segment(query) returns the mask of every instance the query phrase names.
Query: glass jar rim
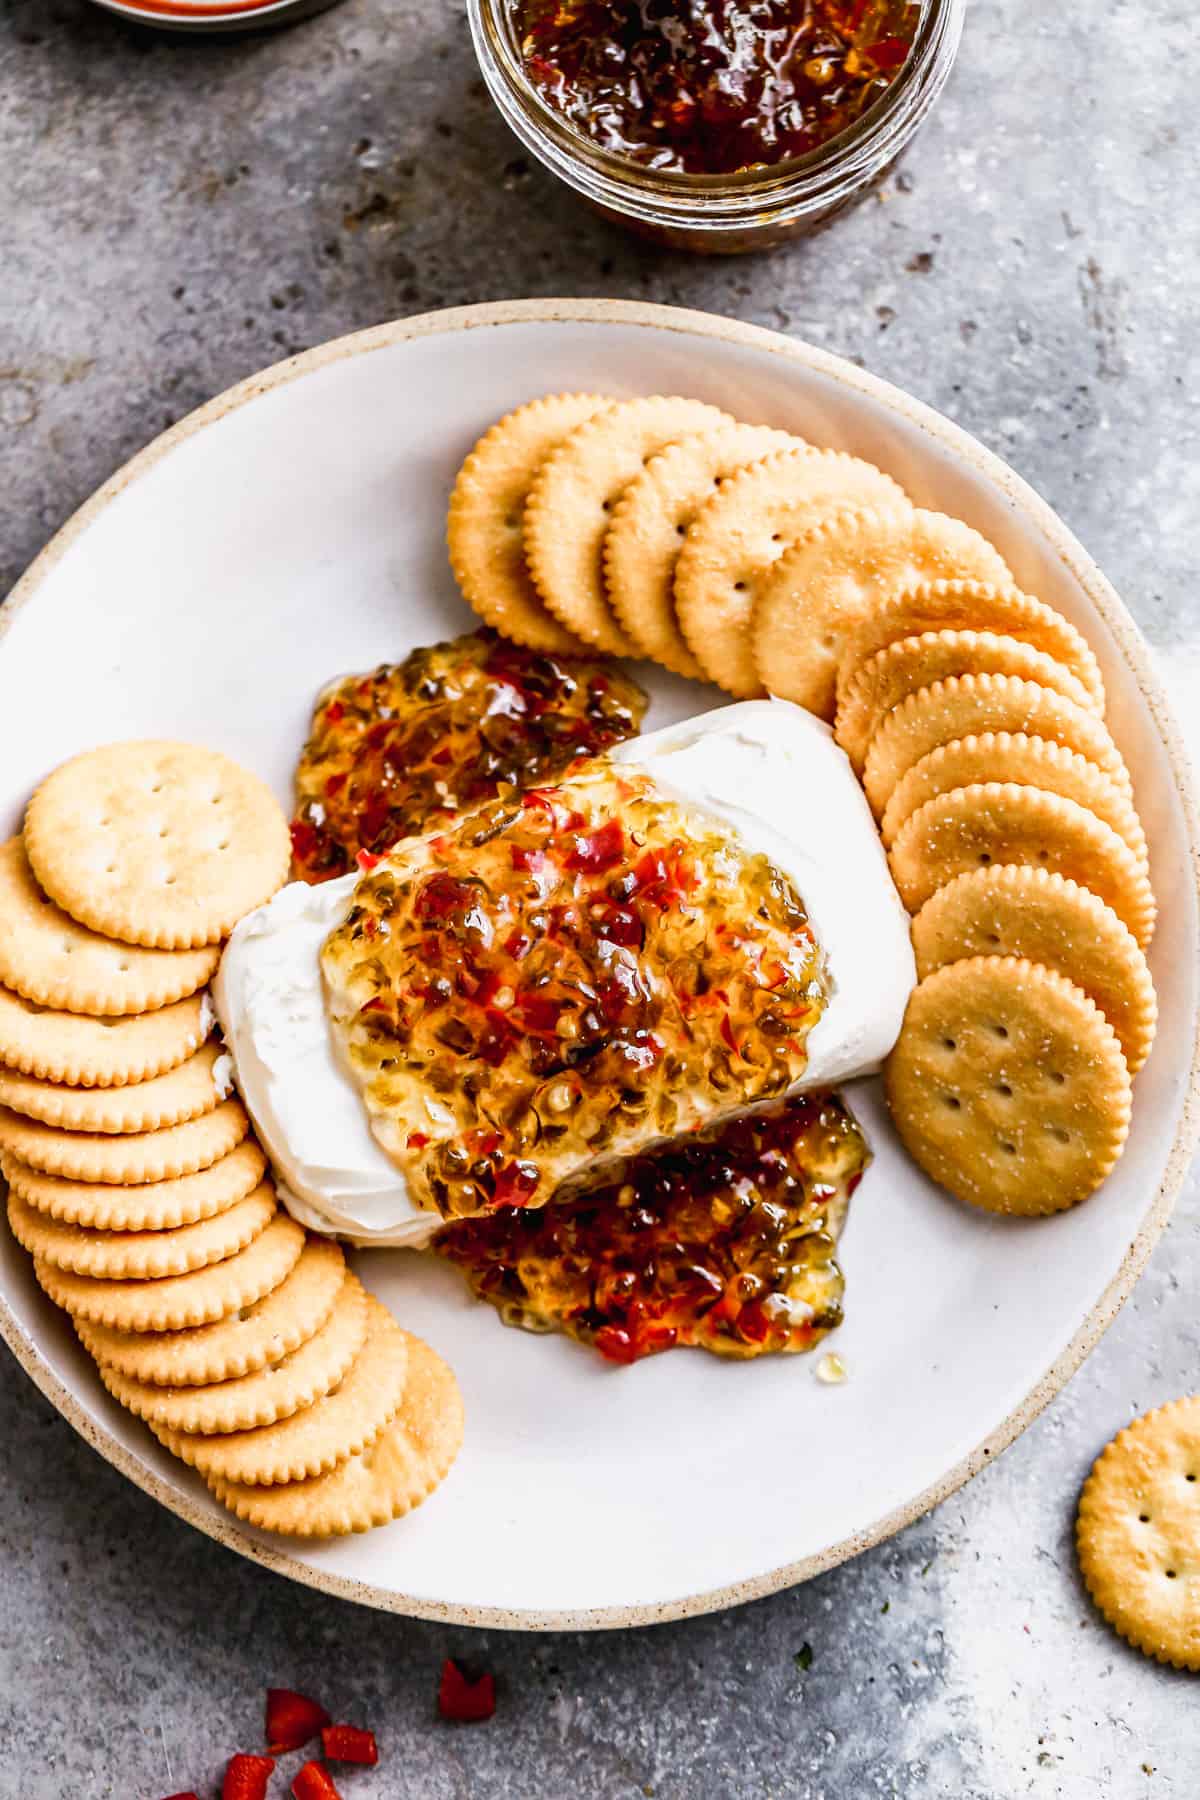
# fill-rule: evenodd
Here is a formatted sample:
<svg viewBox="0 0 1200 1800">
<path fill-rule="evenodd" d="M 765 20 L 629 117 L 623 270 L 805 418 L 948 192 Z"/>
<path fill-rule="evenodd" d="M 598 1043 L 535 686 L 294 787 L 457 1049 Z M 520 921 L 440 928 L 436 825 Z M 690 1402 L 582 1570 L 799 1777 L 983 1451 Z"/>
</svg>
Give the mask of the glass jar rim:
<svg viewBox="0 0 1200 1800">
<path fill-rule="evenodd" d="M 894 158 L 936 96 L 953 60 L 961 31 L 965 0 L 925 0 L 908 58 L 883 94 L 850 126 L 803 156 L 717 175 L 651 168 L 593 142 L 552 108 L 527 76 L 514 32 L 510 0 L 468 0 L 468 13 L 478 59 L 491 95 L 512 129 L 560 174 L 567 174 L 562 164 L 572 165 L 585 192 L 613 203 L 617 195 L 639 193 L 681 217 L 723 201 L 769 207 L 848 175 L 853 178 Z M 905 101 L 918 101 L 915 117 Z"/>
</svg>

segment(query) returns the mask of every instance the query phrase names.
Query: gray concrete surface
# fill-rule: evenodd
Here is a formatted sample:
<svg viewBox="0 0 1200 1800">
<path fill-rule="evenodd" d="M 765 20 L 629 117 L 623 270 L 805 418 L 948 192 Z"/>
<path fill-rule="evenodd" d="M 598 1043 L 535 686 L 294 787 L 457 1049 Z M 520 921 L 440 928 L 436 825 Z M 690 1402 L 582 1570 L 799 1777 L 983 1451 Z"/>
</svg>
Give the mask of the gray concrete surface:
<svg viewBox="0 0 1200 1800">
<path fill-rule="evenodd" d="M 69 513 L 127 455 L 198 402 L 284 353 L 399 313 L 508 295 L 611 294 L 689 304 L 780 327 L 858 359 L 949 413 L 1014 463 L 1079 531 L 1174 669 L 1200 669 L 1194 521 L 1200 511 L 1196 90 L 1200 48 L 1189 12 L 1171 0 L 1081 0 L 1070 8 L 975 0 L 958 69 L 933 121 L 879 195 L 817 240 L 765 259 L 708 263 L 650 251 L 591 218 L 522 155 L 493 114 L 474 72 L 460 1 L 356 0 L 290 32 L 235 40 L 171 39 L 124 27 L 81 0 L 0 0 L 0 592 Z M 11 1363 L 0 1377 L 0 1796 L 147 1799 L 188 1787 L 211 1795 L 228 1748 L 256 1737 L 265 1682 L 314 1688 L 379 1730 L 386 1768 L 345 1782 L 346 1794 L 435 1800 L 498 1796 L 865 1800 L 865 1796 L 1172 1796 L 1200 1793 L 1195 1679 L 1148 1664 L 1097 1621 L 1077 1581 L 1070 1540 L 1073 1499 L 1093 1455 L 1131 1414 L 1197 1386 L 1200 1186 L 1194 1175 L 1146 1277 L 1102 1347 L 1038 1424 L 973 1486 L 883 1548 L 798 1590 L 739 1611 L 642 1633 L 518 1638 L 408 1622 L 317 1597 L 243 1563 L 152 1505 L 80 1442 Z M 448 1730 L 433 1709 L 437 1668 L 450 1653 L 495 1669 L 501 1704 L 490 1726 Z"/>
</svg>

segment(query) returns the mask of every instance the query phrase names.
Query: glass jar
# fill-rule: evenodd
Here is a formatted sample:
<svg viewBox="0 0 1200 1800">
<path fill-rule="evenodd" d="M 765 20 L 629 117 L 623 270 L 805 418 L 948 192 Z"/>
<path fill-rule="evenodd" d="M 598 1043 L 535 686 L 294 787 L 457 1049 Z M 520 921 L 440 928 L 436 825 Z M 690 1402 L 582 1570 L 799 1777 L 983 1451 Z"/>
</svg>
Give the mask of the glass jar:
<svg viewBox="0 0 1200 1800">
<path fill-rule="evenodd" d="M 709 253 L 736 253 L 763 249 L 812 231 L 865 194 L 894 161 L 927 116 L 950 73 L 961 36 L 966 0 L 926 0 L 908 58 L 883 95 L 849 128 L 808 154 L 771 166 L 757 166 L 728 175 L 702 175 L 651 169 L 593 143 L 551 108 L 525 74 L 511 0 L 468 0 L 468 14 L 476 53 L 486 85 L 503 118 L 527 150 L 606 217 L 665 246 Z"/>
</svg>

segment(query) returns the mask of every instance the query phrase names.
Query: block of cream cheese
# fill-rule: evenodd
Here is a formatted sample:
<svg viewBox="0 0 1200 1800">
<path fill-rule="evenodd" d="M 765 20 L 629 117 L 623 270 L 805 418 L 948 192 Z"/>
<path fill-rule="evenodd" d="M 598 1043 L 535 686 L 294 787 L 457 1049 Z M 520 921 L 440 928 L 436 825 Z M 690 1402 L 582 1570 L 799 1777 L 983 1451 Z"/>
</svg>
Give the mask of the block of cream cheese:
<svg viewBox="0 0 1200 1800">
<path fill-rule="evenodd" d="M 907 919 L 892 883 L 875 826 L 851 767 L 824 724 L 790 703 L 772 700 L 735 705 L 627 742 L 612 753 L 612 761 L 650 774 L 657 792 L 718 826 L 752 853 L 762 853 L 793 882 L 825 958 L 826 1007 L 807 1040 L 807 1065 L 791 1091 L 828 1086 L 877 1069 L 895 1041 L 915 975 Z M 329 1022 L 319 958 L 323 943 L 347 917 L 360 876 L 353 874 L 321 886 L 291 884 L 238 926 L 226 950 L 213 992 L 241 1092 L 280 1179 L 283 1199 L 302 1222 L 360 1243 L 420 1246 L 440 1227 L 440 1215 L 414 1203 L 403 1173 L 374 1137 L 356 1079 L 340 1058 Z"/>
</svg>

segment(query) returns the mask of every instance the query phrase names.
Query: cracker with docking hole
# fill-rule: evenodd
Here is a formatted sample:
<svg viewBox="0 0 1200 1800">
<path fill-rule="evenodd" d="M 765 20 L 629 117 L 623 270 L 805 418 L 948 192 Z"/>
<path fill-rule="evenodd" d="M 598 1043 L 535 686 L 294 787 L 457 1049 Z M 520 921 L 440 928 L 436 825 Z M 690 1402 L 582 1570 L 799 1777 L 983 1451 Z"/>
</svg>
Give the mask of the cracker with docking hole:
<svg viewBox="0 0 1200 1800">
<path fill-rule="evenodd" d="M 1173 1401 L 1139 1417 L 1118 1433 L 1097 1458 L 1081 1492 L 1076 1525 L 1076 1543 L 1082 1577 L 1094 1604 L 1112 1627 L 1134 1647 L 1163 1663 L 1182 1669 L 1200 1670 L 1200 1395 Z"/>
<path fill-rule="evenodd" d="M 979 956 L 1016 956 L 1053 969 L 1087 993 L 1113 1027 L 1132 1076 L 1142 1067 L 1153 1043 L 1157 1016 L 1156 994 L 1147 961 L 1131 932 L 1100 898 L 1076 882 L 1037 866 L 1001 865 L 962 874 L 933 894 L 912 920 L 912 939 L 919 980 L 952 962 Z"/>
<path fill-rule="evenodd" d="M 0 912 L 5 928 L 0 934 L 0 983 L 36 1005 L 90 1017 L 123 1017 L 158 1010 L 190 996 L 207 984 L 217 967 L 220 952 L 217 946 L 185 951 L 138 948 L 102 935 L 71 919 L 40 890 L 29 865 L 22 838 L 17 836 L 0 847 Z"/>
<path fill-rule="evenodd" d="M 588 646 L 558 621 L 540 601 L 526 563 L 522 518 L 533 478 L 546 456 L 576 427 L 614 403 L 599 395 L 571 393 L 545 396 L 509 413 L 480 438 L 461 466 L 452 492 L 447 523 L 447 543 L 452 570 L 465 599 L 480 618 L 510 639 L 542 654 L 588 654 Z"/>
<path fill-rule="evenodd" d="M 703 402 L 678 397 L 656 396 L 619 402 L 582 424 L 545 458 L 533 479 L 524 515 L 524 540 L 528 567 L 539 596 L 553 615 L 578 637 L 603 652 L 624 656 L 637 655 L 636 649 L 618 625 L 605 591 L 602 557 L 603 542 L 614 503 L 651 457 L 685 435 L 734 423 L 727 414 Z"/>
<path fill-rule="evenodd" d="M 266 1174 L 266 1158 L 256 1142 L 249 1136 L 225 1156 L 203 1170 L 178 1178 L 129 1186 L 75 1181 L 41 1172 L 9 1155 L 0 1154 L 0 1170 L 11 1188 L 39 1212 L 51 1218 L 95 1230 L 122 1231 L 155 1231 L 170 1230 L 221 1214 L 254 1190 Z"/>
<path fill-rule="evenodd" d="M 92 1017 L 46 1008 L 0 986 L 0 1065 L 37 1079 L 85 1089 L 117 1088 L 154 1079 L 185 1062 L 208 1039 L 214 1020 L 207 993 L 198 993 L 153 1012 L 120 1017 Z"/>
<path fill-rule="evenodd" d="M 1090 711 L 1090 696 L 1078 678 L 1065 666 L 1023 641 L 991 632 L 944 630 L 898 639 L 860 665 L 836 704 L 835 735 L 860 775 L 871 737 L 885 715 L 908 695 L 947 677 L 969 674 L 1015 675 L 1053 689 Z"/>
<path fill-rule="evenodd" d="M 909 1154 L 933 1180 L 963 1200 L 993 1212 L 1035 1216 L 1064 1210 L 1091 1195 L 1116 1163 L 1127 1137 L 1131 1107 L 1131 1081 L 1115 1031 L 1087 995 L 1060 974 L 1024 959 L 994 956 L 955 961 L 922 980 L 911 996 L 900 1037 L 885 1066 L 885 1089 L 893 1121 Z"/>
<path fill-rule="evenodd" d="M 186 1274 L 153 1280 L 130 1281 L 95 1278 L 63 1270 L 34 1258 L 34 1274 L 49 1297 L 72 1316 L 124 1332 L 174 1332 L 222 1320 L 252 1306 L 279 1286 L 299 1260 L 306 1239 L 303 1229 L 285 1213 L 277 1212 L 264 1231 L 237 1255 Z"/>
<path fill-rule="evenodd" d="M 965 523 L 948 515 L 907 506 L 902 508 L 878 506 L 842 508 L 815 523 L 784 553 L 761 586 L 751 624 L 752 654 L 760 683 L 770 692 L 801 705 L 832 722 L 835 714 L 837 673 L 850 633 L 892 594 L 922 580 L 952 576 L 1003 583 L 1012 579 L 1006 564 L 991 544 Z"/>
<path fill-rule="evenodd" d="M 81 1182 L 128 1186 L 171 1180 L 207 1168 L 229 1154 L 247 1136 L 249 1120 L 237 1099 L 228 1099 L 202 1117 L 160 1130 L 122 1136 L 68 1131 L 30 1119 L 9 1109 L 0 1108 L 0 1150 L 41 1172 Z"/>
<path fill-rule="evenodd" d="M 1096 657 L 1078 629 L 1050 605 L 1011 586 L 959 579 L 924 582 L 895 593 L 856 626 L 848 637 L 838 669 L 838 702 L 862 663 L 897 640 L 943 629 L 987 631 L 1024 641 L 1072 671 L 1090 695 L 1090 709 L 1103 716 L 1105 705 L 1104 687 Z"/>
<path fill-rule="evenodd" d="M 166 1332 L 124 1331 L 76 1317 L 74 1323 L 80 1339 L 93 1358 L 136 1382 L 171 1388 L 203 1386 L 232 1381 L 277 1364 L 311 1338 L 326 1323 L 348 1274 L 341 1248 L 331 1240 L 309 1236 L 295 1265 L 277 1287 L 260 1299 L 210 1324 Z"/>
<path fill-rule="evenodd" d="M 244 915 L 267 900 L 286 880 L 291 860 L 288 820 L 272 793 L 258 777 L 218 752 L 165 739 L 116 743 L 81 754 L 59 767 L 35 792 L 25 814 L 24 842 L 30 866 L 39 885 L 63 910 L 93 930 L 138 945 L 169 951 L 218 944 Z"/>
<path fill-rule="evenodd" d="M 8 1197 L 8 1219 L 15 1238 L 32 1256 L 50 1266 L 104 1280 L 146 1281 L 181 1275 L 219 1263 L 243 1250 L 263 1232 L 278 1208 L 273 1187 L 265 1182 L 225 1212 L 174 1230 L 143 1232 L 101 1232 L 48 1218 L 11 1190 Z"/>
<path fill-rule="evenodd" d="M 368 1324 L 364 1346 L 339 1385 L 311 1407 L 275 1424 L 247 1431 L 201 1436 L 151 1424 L 150 1428 L 166 1447 L 209 1481 L 215 1477 L 256 1486 L 304 1480 L 331 1470 L 371 1444 L 401 1408 L 408 1366 L 408 1336 L 379 1301 L 368 1295 Z"/>
<path fill-rule="evenodd" d="M 802 441 L 785 432 L 768 427 L 737 424 L 684 438 L 652 458 L 614 505 L 602 548 L 607 593 L 620 624 L 641 653 L 683 677 L 705 680 L 704 671 L 688 647 L 675 617 L 674 586 L 676 568 L 684 534 L 702 505 L 725 477 L 773 452 L 802 446 Z"/>
<path fill-rule="evenodd" d="M 463 1410 L 459 1386 L 447 1364 L 420 1340 L 407 1333 L 408 1371 L 401 1408 L 372 1444 L 323 1476 L 267 1487 L 211 1479 L 212 1493 L 241 1520 L 254 1526 L 294 1536 L 321 1538 L 362 1532 L 387 1523 L 415 1509 L 437 1488 L 450 1470 L 462 1444 Z"/>
<path fill-rule="evenodd" d="M 983 674 L 947 678 L 908 696 L 883 719 L 867 750 L 862 779 L 876 819 L 881 818 L 890 796 L 903 774 L 933 750 L 954 740 L 996 731 L 1035 736 L 1055 742 L 1085 757 L 1109 775 L 1132 799 L 1132 786 L 1124 763 L 1103 721 L 1052 690 L 1017 677 Z"/>
<path fill-rule="evenodd" d="M 759 594 L 772 568 L 791 543 L 824 515 L 857 504 L 907 512 L 909 503 L 899 485 L 873 465 L 845 453 L 802 445 L 774 454 L 728 477 L 700 510 L 686 531 L 675 572 L 675 611 L 683 637 L 709 678 L 740 699 L 759 697 L 765 690 L 754 660 L 750 625 Z"/>
<path fill-rule="evenodd" d="M 1050 740 L 1019 733 L 989 732 L 942 744 L 911 767 L 892 791 L 879 826 L 884 845 L 890 847 L 903 824 L 923 803 L 949 790 L 987 781 L 1011 782 L 1055 793 L 1085 805 L 1124 839 L 1144 873 L 1148 873 L 1148 852 L 1144 832 L 1128 794 L 1113 778 L 1084 756 Z"/>
<path fill-rule="evenodd" d="M 888 858 L 894 882 L 909 912 L 917 912 L 935 891 L 967 870 L 994 865 L 1027 865 L 1060 873 L 1096 894 L 1117 913 L 1144 950 L 1152 937 L 1156 909 L 1150 885 L 1126 843 L 1107 825 L 1079 803 L 1029 787 L 997 782 L 976 784 L 940 795 L 917 810 L 899 832 Z"/>
<path fill-rule="evenodd" d="M 116 1135 L 154 1131 L 185 1122 L 215 1110 L 223 1096 L 213 1071 L 222 1053 L 219 1046 L 207 1042 L 191 1058 L 163 1074 L 141 1082 L 114 1088 L 75 1088 L 0 1068 L 0 1104 L 29 1118 L 67 1130 Z"/>
<path fill-rule="evenodd" d="M 367 1328 L 366 1292 L 354 1276 L 347 1277 L 326 1320 L 311 1337 L 282 1360 L 248 1375 L 207 1386 L 166 1387 L 137 1381 L 100 1362 L 98 1370 L 106 1388 L 125 1408 L 146 1422 L 199 1435 L 223 1434 L 268 1426 L 306 1409 L 337 1387 L 363 1346 Z"/>
</svg>

